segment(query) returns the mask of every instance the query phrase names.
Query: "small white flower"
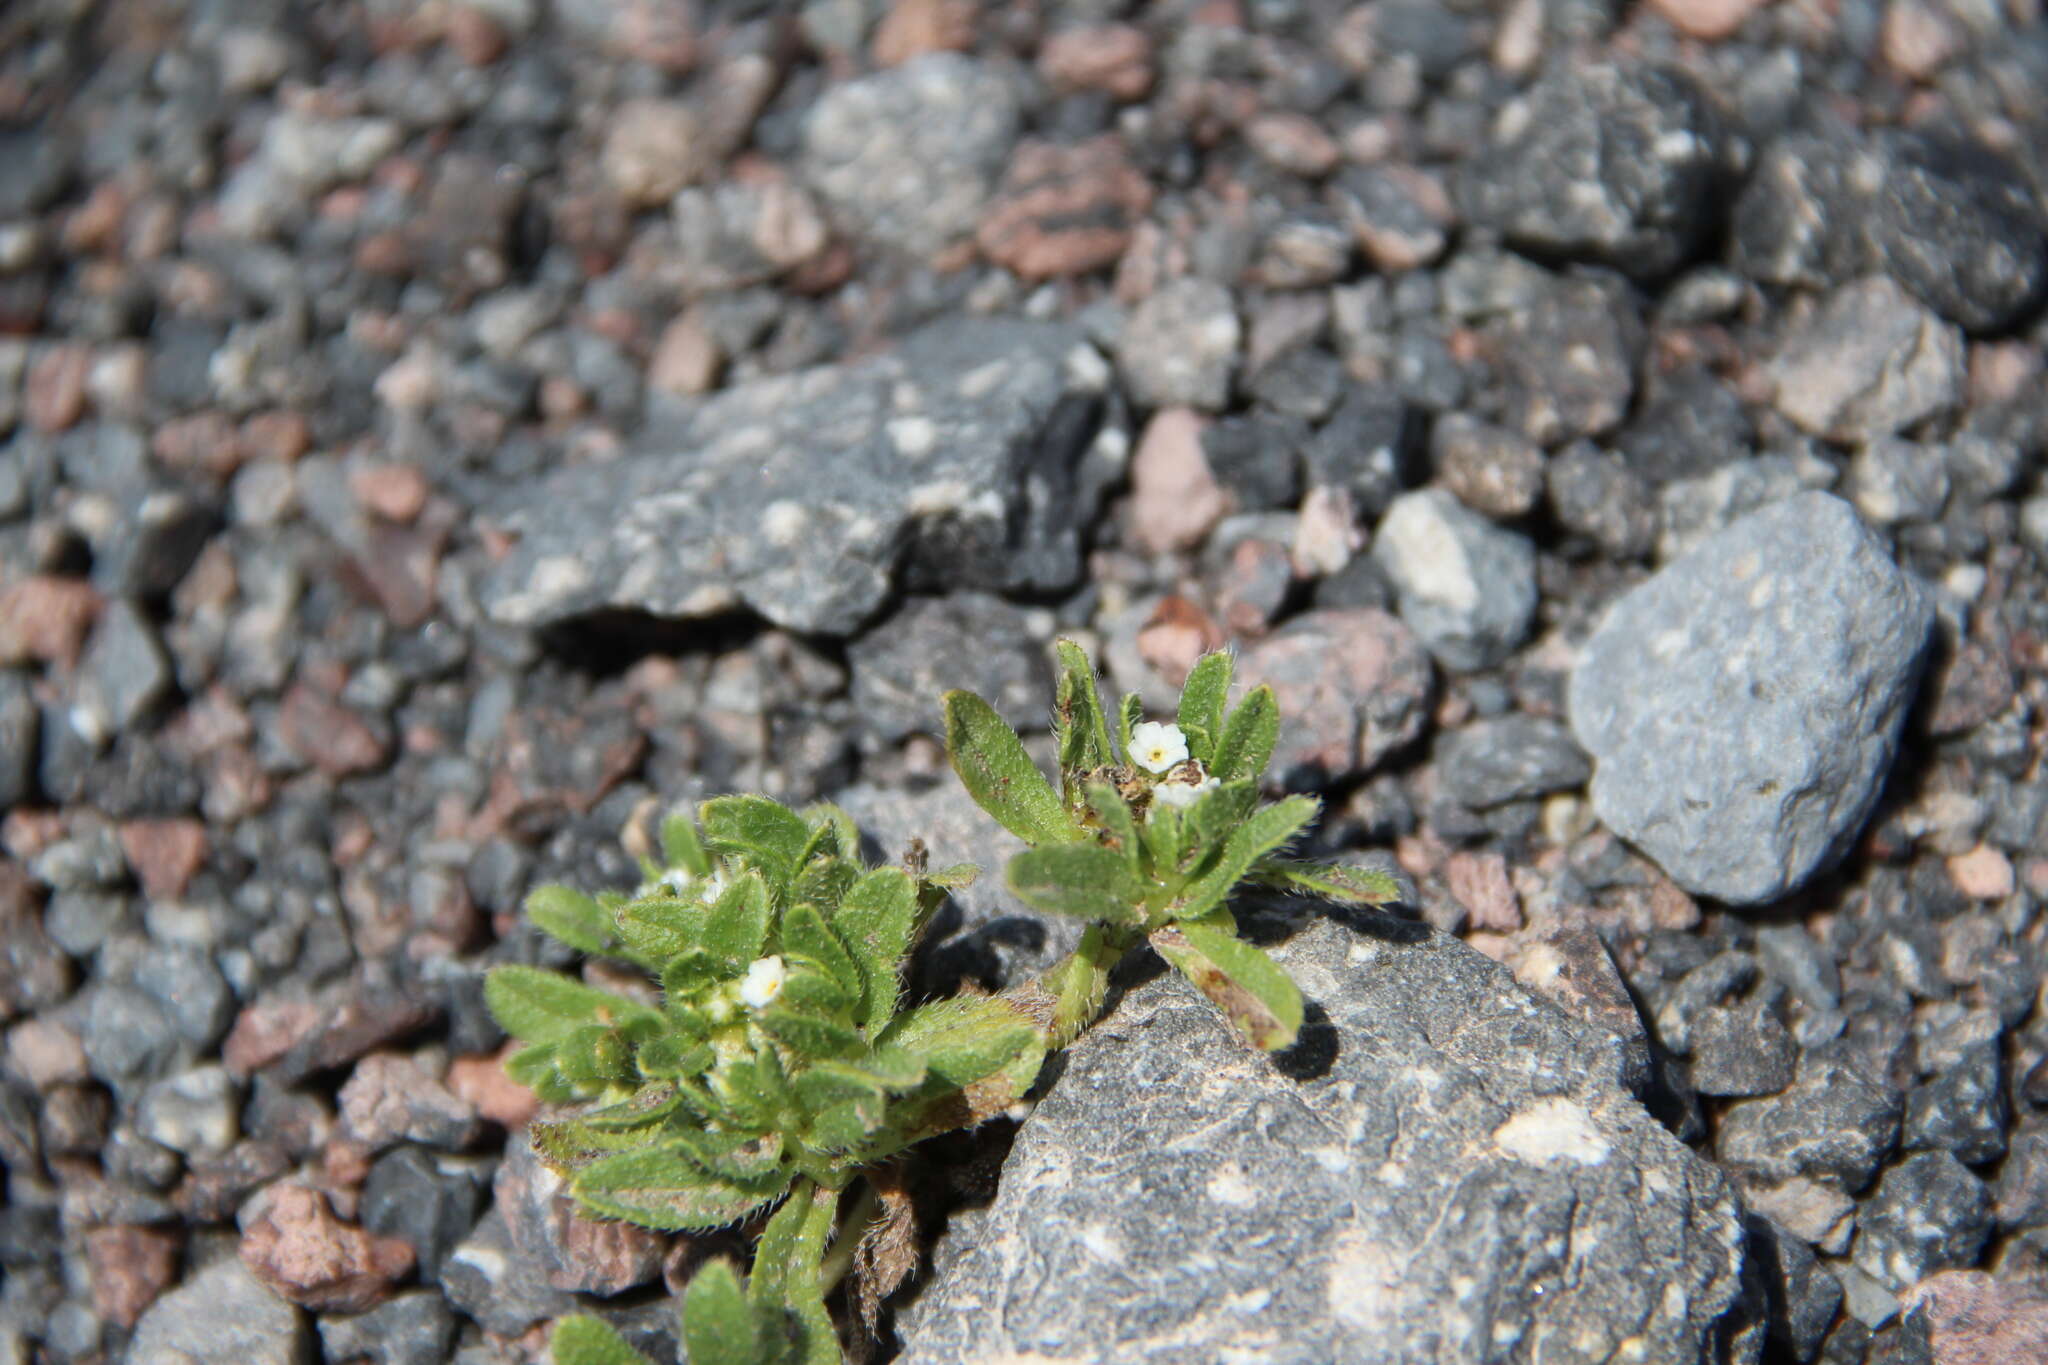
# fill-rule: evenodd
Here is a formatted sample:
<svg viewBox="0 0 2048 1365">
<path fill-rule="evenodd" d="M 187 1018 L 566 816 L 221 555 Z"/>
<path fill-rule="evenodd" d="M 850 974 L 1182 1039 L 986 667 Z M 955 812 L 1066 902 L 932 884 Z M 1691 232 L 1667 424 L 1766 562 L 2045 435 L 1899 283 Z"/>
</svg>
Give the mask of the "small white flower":
<svg viewBox="0 0 2048 1365">
<path fill-rule="evenodd" d="M 694 878 L 684 869 L 672 868 L 653 878 L 642 883 L 635 893 L 635 897 L 642 899 L 655 896 L 677 899 L 685 897 Z"/>
<path fill-rule="evenodd" d="M 771 1004 L 781 995 L 787 980 L 787 970 L 780 956 L 769 956 L 753 961 L 738 986 L 739 999 L 747 1006 L 759 1010 Z"/>
<path fill-rule="evenodd" d="M 715 903 L 727 888 L 728 882 L 724 870 L 716 867 L 710 876 L 703 881 L 701 891 L 702 900 L 708 905 Z"/>
<path fill-rule="evenodd" d="M 1142 722 L 1133 727 L 1130 742 L 1130 759 L 1140 767 L 1155 774 L 1162 773 L 1190 758 L 1185 735 L 1176 724 L 1156 722 Z"/>
<path fill-rule="evenodd" d="M 1152 796 L 1155 802 L 1181 809 L 1189 808 L 1204 794 L 1220 786 L 1220 781 L 1212 776 L 1195 783 L 1183 782 L 1167 782 L 1152 787 Z"/>
</svg>

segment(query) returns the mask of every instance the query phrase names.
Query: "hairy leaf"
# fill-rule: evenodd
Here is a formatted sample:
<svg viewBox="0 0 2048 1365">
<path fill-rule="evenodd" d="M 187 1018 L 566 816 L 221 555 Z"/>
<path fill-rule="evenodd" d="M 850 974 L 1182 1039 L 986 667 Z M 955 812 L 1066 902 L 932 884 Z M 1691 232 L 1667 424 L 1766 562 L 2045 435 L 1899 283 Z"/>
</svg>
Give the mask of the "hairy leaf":
<svg viewBox="0 0 2048 1365">
<path fill-rule="evenodd" d="M 1142 850 L 1135 820 L 1126 801 L 1113 785 L 1100 781 L 1087 784 L 1086 795 L 1089 808 L 1093 811 L 1103 830 L 1115 843 L 1116 849 L 1129 864 L 1134 876 L 1142 867 Z"/>
<path fill-rule="evenodd" d="M 801 817 L 775 801 L 752 795 L 732 795 L 707 800 L 701 808 L 706 845 L 720 854 L 738 859 L 761 871 L 779 886 L 786 886 L 797 870 L 811 831 Z"/>
<path fill-rule="evenodd" d="M 565 1078 L 580 1086 L 596 1088 L 635 1080 L 639 1076 L 634 1066 L 634 1047 L 614 1028 L 592 1025 L 572 1031 L 554 1043 L 555 1064 Z"/>
<path fill-rule="evenodd" d="M 891 1164 L 867 1171 L 867 1179 L 876 1196 L 878 1212 L 861 1233 L 854 1255 L 855 1286 L 854 1299 L 863 1327 L 871 1337 L 877 1334 L 880 1304 L 904 1282 L 917 1265 L 919 1254 L 914 1202 L 899 1169 Z"/>
<path fill-rule="evenodd" d="M 1177 723 L 1188 737 L 1191 756 L 1207 765 L 1214 756 L 1214 745 L 1223 732 L 1225 707 L 1233 670 L 1231 655 L 1224 650 L 1202 655 L 1187 676 L 1178 702 Z"/>
<path fill-rule="evenodd" d="M 1255 812 L 1232 832 L 1212 867 L 1194 882 L 1180 898 L 1176 914 L 1179 919 L 1193 920 L 1224 904 L 1233 889 L 1260 858 L 1289 842 L 1315 817 L 1320 804 L 1312 797 L 1296 796 L 1271 804 Z"/>
<path fill-rule="evenodd" d="M 1130 760 L 1133 730 L 1143 719 L 1143 703 L 1140 695 L 1132 691 L 1123 695 L 1120 702 L 1118 718 L 1118 748 L 1126 763 Z"/>
<path fill-rule="evenodd" d="M 1005 872 L 1011 891 L 1030 906 L 1048 912 L 1108 923 L 1139 923 L 1143 916 L 1141 905 L 1147 890 L 1132 867 L 1128 854 L 1093 843 L 1072 843 L 1028 849 L 1012 857 Z"/>
<path fill-rule="evenodd" d="M 1055 645 L 1058 674 L 1055 695 L 1054 726 L 1062 774 L 1091 771 L 1113 761 L 1114 754 L 1097 687 L 1094 668 L 1085 651 L 1071 640 L 1061 639 Z"/>
<path fill-rule="evenodd" d="M 900 987 L 900 971 L 918 921 L 918 899 L 915 885 L 907 872 L 894 868 L 878 868 L 868 873 L 845 894 L 830 921 L 855 961 L 861 977 L 863 1000 L 858 1022 L 871 1033 L 893 1016 Z"/>
<path fill-rule="evenodd" d="M 550 1045 L 535 1045 L 523 1048 L 508 1057 L 504 1067 L 507 1077 L 515 1083 L 530 1089 L 542 1100 L 549 1103 L 567 1103 L 579 1097 L 579 1090 L 563 1077 L 555 1064 L 554 1047 Z"/>
<path fill-rule="evenodd" d="M 962 997 L 931 1002 L 904 1013 L 886 1033 L 884 1042 L 922 1060 L 933 1077 L 955 1087 L 973 1083 L 1036 1049 L 1043 1053 L 1039 1032 L 998 997 Z"/>
<path fill-rule="evenodd" d="M 1262 777 L 1278 739 L 1280 720 L 1277 701 L 1270 687 L 1262 684 L 1245 697 L 1231 713 L 1217 742 L 1214 760 L 1208 765 L 1210 774 L 1226 782 L 1242 778 L 1257 779 Z"/>
<path fill-rule="evenodd" d="M 764 948 L 770 921 L 770 900 L 768 888 L 760 874 L 749 871 L 735 877 L 705 914 L 699 938 L 705 950 L 713 956 L 735 965 L 744 965 L 759 957 Z"/>
<path fill-rule="evenodd" d="M 1016 734 L 987 703 L 971 692 L 955 690 L 944 694 L 944 710 L 947 748 L 952 766 L 975 802 L 1006 829 L 1029 844 L 1059 843 L 1075 838 L 1077 831 L 1056 793 L 1029 758 Z"/>
<path fill-rule="evenodd" d="M 1268 1052 L 1282 1050 L 1296 1041 L 1305 1011 L 1300 993 L 1284 970 L 1261 950 L 1214 925 L 1185 922 L 1156 929 L 1149 938 L 1160 954 L 1224 1012 L 1235 1027 L 1257 1047 Z"/>
<path fill-rule="evenodd" d="M 818 1271 L 834 1221 L 838 1192 L 803 1180 L 771 1218 L 757 1248 L 754 1272 L 749 1278 L 748 1295 L 758 1314 L 771 1315 L 793 1329 L 798 1365 L 839 1365 L 841 1358 L 838 1340 L 823 1300 Z"/>
<path fill-rule="evenodd" d="M 813 1059 L 855 1056 L 865 1051 L 865 1042 L 855 1030 L 823 1017 L 784 1008 L 776 1008 L 763 1012 L 758 1018 L 761 1027 L 802 1058 Z"/>
<path fill-rule="evenodd" d="M 1259 884 L 1306 892 L 1349 904 L 1380 906 L 1399 903 L 1402 896 L 1401 886 L 1393 875 L 1383 870 L 1268 858 L 1255 865 L 1252 876 Z"/>
<path fill-rule="evenodd" d="M 683 868 L 695 877 L 708 876 L 712 870 L 712 862 L 701 843 L 695 822 L 684 812 L 672 812 L 663 821 L 660 828 L 660 841 L 664 859 L 669 866 Z"/>
<path fill-rule="evenodd" d="M 928 872 L 918 879 L 923 882 L 950 891 L 966 889 L 974 884 L 980 875 L 980 867 L 971 863 L 958 863 Z"/>
<path fill-rule="evenodd" d="M 749 1185 L 787 1176 L 782 1167 L 784 1144 L 779 1132 L 762 1135 L 685 1129 L 676 1131 L 672 1140 L 689 1158 L 713 1176 Z"/>
<path fill-rule="evenodd" d="M 536 927 L 577 951 L 593 955 L 611 954 L 617 950 L 617 937 L 609 915 L 592 898 L 562 884 L 548 884 L 534 889 L 523 902 L 526 913 Z"/>
<path fill-rule="evenodd" d="M 694 1041 L 674 1033 L 668 1033 L 643 1043 L 636 1053 L 636 1064 L 641 1073 L 650 1078 L 675 1079 L 699 1074 L 712 1064 L 715 1055 L 709 1043 Z"/>
<path fill-rule="evenodd" d="M 556 1365 L 651 1365 L 647 1358 L 632 1347 L 608 1324 L 588 1315 L 574 1314 L 558 1319 L 549 1338 L 549 1350 Z M 757 1365 L 749 1357 L 745 1365 Z M 691 1358 L 694 1363 L 698 1358 L 693 1351 Z"/>
<path fill-rule="evenodd" d="M 1257 783 L 1249 778 L 1223 784 L 1199 797 L 1184 813 L 1190 847 L 1208 848 L 1227 841 L 1228 836 L 1248 819 L 1258 804 Z"/>
<path fill-rule="evenodd" d="M 781 945 L 785 952 L 813 961 L 854 1000 L 860 998 L 865 982 L 857 963 L 838 933 L 828 923 L 815 905 L 798 903 L 783 915 L 781 926 Z"/>
<path fill-rule="evenodd" d="M 759 1365 L 766 1358 L 755 1309 L 749 1302 L 741 1279 L 730 1260 L 720 1257 L 701 1265 L 684 1291 L 681 1318 L 686 1358 L 693 1365 Z"/>
<path fill-rule="evenodd" d="M 787 1177 L 779 1174 L 748 1183 L 715 1177 L 698 1165 L 679 1143 L 671 1142 L 605 1157 L 581 1169 L 572 1180 L 574 1195 L 593 1211 L 659 1230 L 704 1230 L 728 1225 L 776 1197 Z"/>
<path fill-rule="evenodd" d="M 657 961 L 665 962 L 699 947 L 706 911 L 699 905 L 681 900 L 648 898 L 631 902 L 617 910 L 615 922 L 618 936 L 638 954 Z"/>
<path fill-rule="evenodd" d="M 510 1035 L 530 1043 L 554 1043 L 589 1024 L 607 1024 L 640 1018 L 659 1023 L 659 1015 L 649 1007 L 585 985 L 559 973 L 518 965 L 495 967 L 485 979 L 485 1000 L 496 1020 Z"/>
</svg>

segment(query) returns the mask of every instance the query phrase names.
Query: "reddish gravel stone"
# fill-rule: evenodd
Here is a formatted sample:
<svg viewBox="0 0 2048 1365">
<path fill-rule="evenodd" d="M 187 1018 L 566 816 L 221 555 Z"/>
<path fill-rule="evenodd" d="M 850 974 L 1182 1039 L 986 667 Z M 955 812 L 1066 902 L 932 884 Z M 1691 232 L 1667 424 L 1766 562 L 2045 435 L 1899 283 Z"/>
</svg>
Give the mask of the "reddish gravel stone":
<svg viewBox="0 0 2048 1365">
<path fill-rule="evenodd" d="M 919 56 L 941 51 L 967 51 L 973 44 L 976 25 L 976 6 L 973 0 L 896 0 L 875 30 L 870 51 L 877 67 L 897 66 Z"/>
<path fill-rule="evenodd" d="M 1041 46 L 1038 62 L 1039 72 L 1056 91 L 1096 90 L 1123 100 L 1141 99 L 1151 88 L 1154 78 L 1151 39 L 1140 29 L 1124 24 L 1102 24 L 1064 30 L 1048 37 Z"/>
<path fill-rule="evenodd" d="M 303 1184 L 283 1183 L 269 1188 L 266 1203 L 244 1232 L 239 1253 L 246 1267 L 266 1286 L 296 1304 L 319 1311 L 362 1312 L 387 1298 L 395 1281 L 412 1269 L 415 1257 L 410 1245 L 396 1238 L 375 1238 L 358 1226 L 337 1219 L 322 1193 Z"/>
<path fill-rule="evenodd" d="M 32 661 L 70 667 L 77 659 L 101 607 L 101 595 L 86 581 L 49 575 L 37 575 L 22 579 L 0 592 L 0 666 Z"/>
<path fill-rule="evenodd" d="M 91 367 L 91 354 L 87 347 L 76 345 L 60 345 L 47 350 L 29 369 L 25 382 L 24 412 L 30 424 L 45 432 L 61 431 L 77 423 L 84 415 L 86 403 L 86 386 Z"/>
<path fill-rule="evenodd" d="M 289 748 L 333 779 L 380 768 L 388 757 L 388 744 L 354 712 L 304 682 L 294 684 L 285 695 L 278 712 L 278 737 Z"/>
<path fill-rule="evenodd" d="M 509 1043 L 494 1055 L 456 1057 L 450 1064 L 447 1082 L 453 1093 L 471 1105 L 479 1115 L 508 1129 L 517 1129 L 530 1121 L 539 1108 L 539 1100 L 532 1090 L 512 1080 L 505 1072 L 504 1061 L 521 1045 Z"/>
<path fill-rule="evenodd" d="M 2004 1281 L 1978 1270 L 1948 1270 L 1930 1276 L 1907 1291 L 1901 1302 L 1902 1311 L 1922 1310 L 1929 1320 L 1930 1340 L 1938 1365 L 2016 1365 L 2020 1362 L 2048 1360 L 2048 1300 L 2026 1284 Z"/>
<path fill-rule="evenodd" d="M 1499 853 L 1475 853 L 1459 850 L 1447 856 L 1442 872 L 1451 894 L 1465 907 L 1471 927 L 1482 932 L 1506 934 L 1521 929 L 1523 921 L 1519 899 L 1509 877 L 1505 860 Z"/>
<path fill-rule="evenodd" d="M 1413 633 L 1392 614 L 1373 609 L 1330 609 L 1309 612 L 1288 622 L 1267 639 L 1245 649 L 1238 670 L 1247 688 L 1265 682 L 1275 689 L 1283 725 L 1272 771 L 1284 783 L 1291 769 L 1308 767 L 1337 780 L 1367 772 L 1388 755 L 1419 737 L 1429 717 L 1434 674 L 1427 654 Z"/>
<path fill-rule="evenodd" d="M 344 1130 L 376 1152 L 403 1140 L 446 1148 L 461 1148 L 478 1134 L 477 1112 L 471 1104 L 454 1094 L 409 1057 L 388 1053 L 374 1053 L 360 1060 L 338 1096 Z"/>
<path fill-rule="evenodd" d="M 559 1176 L 543 1164 L 523 1135 L 508 1144 L 507 1154 L 494 1180 L 494 1194 L 514 1244 L 544 1267 L 549 1283 L 558 1289 L 613 1296 L 660 1277 L 668 1240 L 657 1233 L 623 1222 L 594 1219 L 582 1213 Z"/>
<path fill-rule="evenodd" d="M 350 486 L 359 506 L 391 522 L 405 524 L 415 521 L 426 504 L 431 488 L 425 474 L 414 465 L 380 463 L 358 468 L 350 474 Z"/>
<path fill-rule="evenodd" d="M 123 851 L 146 896 L 158 900 L 178 899 L 204 862 L 207 850 L 206 828 L 200 821 L 187 818 L 133 820 L 123 823 L 119 830 Z"/>
<path fill-rule="evenodd" d="M 238 433 L 225 414 L 214 410 L 170 419 L 157 426 L 151 437 L 151 453 L 157 461 L 173 471 L 203 475 L 215 479 L 225 479 L 240 465 L 244 457 Z"/>
<path fill-rule="evenodd" d="M 1081 275 L 1114 264 L 1129 246 L 1133 226 L 1149 209 L 1153 198 L 1150 183 L 1127 158 L 1121 139 L 1110 134 L 1071 146 L 1033 140 L 1019 144 L 1006 173 L 1004 184 L 977 231 L 977 241 L 986 258 L 1029 280 Z"/>
<path fill-rule="evenodd" d="M 1230 497 L 1214 477 L 1202 449 L 1201 436 L 1207 422 L 1191 408 L 1163 408 L 1151 417 L 1138 443 L 1131 465 L 1133 533 L 1142 545 L 1155 552 L 1188 549 L 1200 544 L 1231 507 Z"/>
<path fill-rule="evenodd" d="M 290 999 L 259 999 L 241 1011 L 222 1045 L 222 1062 L 231 1073 L 244 1078 L 277 1061 L 312 1033 L 319 1023 L 319 1010 L 311 1001 Z"/>
<path fill-rule="evenodd" d="M 104 1319 L 131 1329 L 148 1307 L 176 1278 L 182 1238 L 175 1232 L 157 1227 L 130 1224 L 96 1228 L 86 1232 L 86 1253 L 91 1268 L 93 1308 Z"/>
<path fill-rule="evenodd" d="M 1136 644 L 1140 657 L 1172 686 L 1179 686 L 1200 656 L 1221 647 L 1225 640 L 1224 632 L 1206 612 L 1185 597 L 1170 595 L 1162 600 L 1138 635 Z"/>
</svg>

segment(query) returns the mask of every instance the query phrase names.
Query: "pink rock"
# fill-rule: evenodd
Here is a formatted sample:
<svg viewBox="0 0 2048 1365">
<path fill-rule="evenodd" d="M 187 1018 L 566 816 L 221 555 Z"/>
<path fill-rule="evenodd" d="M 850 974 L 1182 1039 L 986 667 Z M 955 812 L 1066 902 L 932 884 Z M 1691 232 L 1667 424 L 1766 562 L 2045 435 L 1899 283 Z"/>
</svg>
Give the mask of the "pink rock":
<svg viewBox="0 0 2048 1365">
<path fill-rule="evenodd" d="M 249 1271 L 275 1292 L 297 1304 L 320 1311 L 362 1312 L 387 1298 L 394 1281 L 411 1270 L 415 1259 L 411 1246 L 399 1239 L 374 1237 L 360 1227 L 338 1219 L 320 1192 L 306 1185 L 285 1183 L 271 1187 L 266 1203 L 251 1220 L 241 1241 L 240 1254 Z"/>
<path fill-rule="evenodd" d="M 1420 734 L 1429 717 L 1433 672 L 1429 657 L 1411 630 L 1393 615 L 1374 609 L 1323 609 L 1299 615 L 1242 654 L 1238 672 L 1247 688 L 1267 682 L 1275 691 L 1283 723 L 1271 770 L 1282 780 L 1295 767 L 1313 768 L 1333 781 L 1362 774 Z"/>
<path fill-rule="evenodd" d="M 1190 408 L 1176 407 L 1158 410 L 1147 424 L 1133 458 L 1132 471 L 1134 530 L 1140 543 L 1155 553 L 1196 547 L 1230 508 L 1230 498 L 1211 473 L 1200 445 L 1205 420 Z"/>
<path fill-rule="evenodd" d="M 1909 1311 L 1916 1306 L 1924 1309 L 1930 1325 L 1930 1342 L 1938 1365 L 2010 1365 L 2048 1360 L 2048 1299 L 1977 1270 L 1952 1270 L 1936 1273 L 1908 1290 L 1900 1306 Z"/>
<path fill-rule="evenodd" d="M 1444 876 L 1452 895 L 1467 909 L 1470 926 L 1484 932 L 1510 933 L 1522 927 L 1522 912 L 1519 899 L 1509 877 L 1505 860 L 1499 853 L 1474 853 L 1461 850 L 1449 854 L 1444 867 Z"/>
<path fill-rule="evenodd" d="M 2004 853 L 1988 844 L 1979 844 L 1968 852 L 1948 858 L 1947 866 L 1951 879 L 1964 895 L 1981 900 L 2001 900 L 2011 895 L 2015 889 L 2016 877 L 2011 863 Z"/>
<path fill-rule="evenodd" d="M 1724 38 L 1734 33 L 1751 14 L 1762 6 L 1763 0 L 1650 0 L 1650 7 L 1684 33 L 1694 37 L 1711 40 Z"/>
</svg>

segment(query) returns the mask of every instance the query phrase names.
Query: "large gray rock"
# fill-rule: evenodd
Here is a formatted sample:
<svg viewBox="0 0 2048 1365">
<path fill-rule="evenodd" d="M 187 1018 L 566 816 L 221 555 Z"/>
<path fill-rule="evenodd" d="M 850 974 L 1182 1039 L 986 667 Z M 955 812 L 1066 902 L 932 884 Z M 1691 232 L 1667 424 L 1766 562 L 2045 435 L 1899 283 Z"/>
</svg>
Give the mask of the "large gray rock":
<svg viewBox="0 0 2048 1365">
<path fill-rule="evenodd" d="M 1744 1252 L 1740 1210 L 1723 1177 L 1684 1148 L 1622 1089 L 1623 1044 L 1527 995 L 1502 968 L 1448 936 L 1377 916 L 1352 929 L 1321 918 L 1277 951 L 1308 997 L 1328 1013 L 1280 1063 L 1245 1049 L 1216 1011 L 1173 974 L 1142 985 L 1068 1053 L 1061 1077 L 1020 1131 L 989 1209 L 956 1219 L 936 1251 L 933 1281 L 906 1316 L 907 1361 L 1459 1362 L 1644 1360 L 1672 1364 L 1752 1358 L 1758 1333 L 1737 1308 Z"/>
<path fill-rule="evenodd" d="M 1711 537 L 1618 601 L 1583 650 L 1572 675 L 1568 700 L 1574 732 L 1597 762 L 1591 793 L 1602 821 L 1646 852 L 1688 890 L 1742 905 L 1773 901 L 1835 863 L 1847 850 L 1878 796 L 1918 681 L 1935 613 L 1927 591 L 1897 568 L 1884 545 L 1841 499 L 1813 491 L 1773 504 Z"/>
<path fill-rule="evenodd" d="M 519 542 L 485 584 L 485 607 L 501 622 L 539 626 L 606 607 L 637 608 L 662 617 L 700 617 L 745 605 L 787 629 L 849 635 L 883 603 L 899 573 L 912 585 L 1055 591 L 1079 577 L 1081 543 L 1107 476 L 1110 447 L 1093 443 L 1108 366 L 1075 330 L 1015 320 L 961 319 L 929 326 L 880 358 L 748 382 L 712 397 L 660 434 L 654 453 L 565 469 L 508 495 L 497 512 Z"/>
<path fill-rule="evenodd" d="M 199 1365 L 203 1362 L 232 1361 L 256 1365 L 295 1365 L 307 1356 L 311 1333 L 301 1311 L 258 1282 L 237 1257 L 230 1256 L 213 1263 L 155 1301 L 138 1321 L 125 1358 L 127 1365 Z"/>
<path fill-rule="evenodd" d="M 863 238 L 918 256 L 928 256 L 973 232 L 1017 134 L 1019 117 L 1015 89 L 999 70 L 961 54 L 947 52 L 925 55 L 897 67 L 833 86 L 817 100 L 805 122 L 802 171 L 836 216 Z"/>
</svg>

